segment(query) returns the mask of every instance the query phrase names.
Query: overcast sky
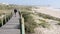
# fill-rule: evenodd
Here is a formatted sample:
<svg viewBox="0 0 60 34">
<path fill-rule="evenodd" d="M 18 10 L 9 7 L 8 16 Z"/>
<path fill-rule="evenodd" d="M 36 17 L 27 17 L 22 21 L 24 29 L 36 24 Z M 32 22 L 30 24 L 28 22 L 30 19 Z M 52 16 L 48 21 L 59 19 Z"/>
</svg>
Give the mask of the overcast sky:
<svg viewBox="0 0 60 34">
<path fill-rule="evenodd" d="M 47 5 L 45 6 L 49 5 L 53 7 L 55 7 L 60 8 L 60 0 L 0 0 L 0 3 L 4 3 L 13 4 L 25 5 Z"/>
</svg>

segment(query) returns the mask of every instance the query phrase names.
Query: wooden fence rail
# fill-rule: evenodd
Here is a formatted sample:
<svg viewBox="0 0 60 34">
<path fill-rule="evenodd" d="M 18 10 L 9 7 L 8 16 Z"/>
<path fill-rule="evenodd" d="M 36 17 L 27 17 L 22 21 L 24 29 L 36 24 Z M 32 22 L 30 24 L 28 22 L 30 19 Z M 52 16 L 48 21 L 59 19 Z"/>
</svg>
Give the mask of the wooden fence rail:
<svg viewBox="0 0 60 34">
<path fill-rule="evenodd" d="M 8 15 L 4 14 L 5 15 L 1 15 L 0 18 L 2 26 L 4 25 L 4 18 L 5 20 L 5 24 L 7 21 L 8 20 L 12 17 L 12 13 L 11 16 L 7 18 Z"/>
<path fill-rule="evenodd" d="M 25 34 L 25 30 L 24 23 L 24 18 L 22 16 L 21 12 L 19 10 L 20 20 L 20 30 L 21 34 Z"/>
</svg>

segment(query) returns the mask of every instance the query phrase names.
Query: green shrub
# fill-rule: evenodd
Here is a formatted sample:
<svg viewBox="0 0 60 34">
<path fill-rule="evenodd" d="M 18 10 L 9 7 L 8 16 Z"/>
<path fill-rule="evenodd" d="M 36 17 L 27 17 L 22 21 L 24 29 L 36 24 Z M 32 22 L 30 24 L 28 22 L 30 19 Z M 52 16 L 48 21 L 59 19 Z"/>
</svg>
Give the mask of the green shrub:
<svg viewBox="0 0 60 34">
<path fill-rule="evenodd" d="M 33 16 L 33 13 L 27 12 L 21 12 L 23 17 L 24 17 L 25 29 L 26 32 L 34 32 L 34 28 L 37 26 L 36 23 L 36 21 L 35 23 L 32 15 L 31 17 L 31 13 Z"/>
<path fill-rule="evenodd" d="M 49 23 L 44 20 L 40 20 L 42 19 L 38 20 L 40 21 L 40 24 L 39 25 L 45 28 L 49 28 L 50 24 L 47 24 Z"/>
<path fill-rule="evenodd" d="M 31 32 L 35 31 L 34 30 L 35 25 L 36 27 L 36 23 L 34 21 L 33 17 L 29 15 L 25 15 L 24 17 L 25 21 L 24 19 L 25 23 L 26 31 Z"/>
<path fill-rule="evenodd" d="M 60 20 L 59 22 L 55 25 L 60 25 Z"/>
<path fill-rule="evenodd" d="M 50 24 L 46 23 L 40 23 L 39 25 L 45 28 L 49 28 Z"/>
</svg>

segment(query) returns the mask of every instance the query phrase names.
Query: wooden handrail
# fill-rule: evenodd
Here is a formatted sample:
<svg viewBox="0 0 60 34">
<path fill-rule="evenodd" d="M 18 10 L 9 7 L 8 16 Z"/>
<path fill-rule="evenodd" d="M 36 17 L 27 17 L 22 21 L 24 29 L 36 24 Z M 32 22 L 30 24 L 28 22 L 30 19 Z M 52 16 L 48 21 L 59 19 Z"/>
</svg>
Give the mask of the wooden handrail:
<svg viewBox="0 0 60 34">
<path fill-rule="evenodd" d="M 20 28 L 21 34 L 25 34 L 25 30 L 24 23 L 24 18 L 22 16 L 21 12 L 19 12 L 20 16 L 20 26 L 21 30 Z"/>
<path fill-rule="evenodd" d="M 3 22 L 5 18 L 5 23 L 8 21 L 6 19 L 8 15 L 5 14 L 0 16 L 2 27 L 4 24 L 4 22 Z M 9 18 L 8 19 L 9 21 Z"/>
</svg>

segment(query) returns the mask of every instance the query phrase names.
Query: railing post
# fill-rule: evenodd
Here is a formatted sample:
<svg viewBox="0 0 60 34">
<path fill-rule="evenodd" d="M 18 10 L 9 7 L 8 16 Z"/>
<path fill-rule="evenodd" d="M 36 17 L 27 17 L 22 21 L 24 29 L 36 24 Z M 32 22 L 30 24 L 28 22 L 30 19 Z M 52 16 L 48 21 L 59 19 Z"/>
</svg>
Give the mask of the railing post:
<svg viewBox="0 0 60 34">
<path fill-rule="evenodd" d="M 3 27 L 3 19 L 4 15 L 3 14 L 1 18 L 2 25 Z"/>
<path fill-rule="evenodd" d="M 24 17 L 23 19 L 21 12 L 20 15 L 20 26 L 21 30 L 20 28 L 21 34 L 25 34 L 25 30 L 24 23 Z"/>
<path fill-rule="evenodd" d="M 5 16 L 5 24 L 7 22 L 6 19 L 6 13 Z"/>
<path fill-rule="evenodd" d="M 25 34 L 25 30 L 24 23 L 24 18 L 22 16 L 22 34 Z"/>
<path fill-rule="evenodd" d="M 2 25 L 3 27 L 3 18 L 1 18 Z"/>
</svg>

